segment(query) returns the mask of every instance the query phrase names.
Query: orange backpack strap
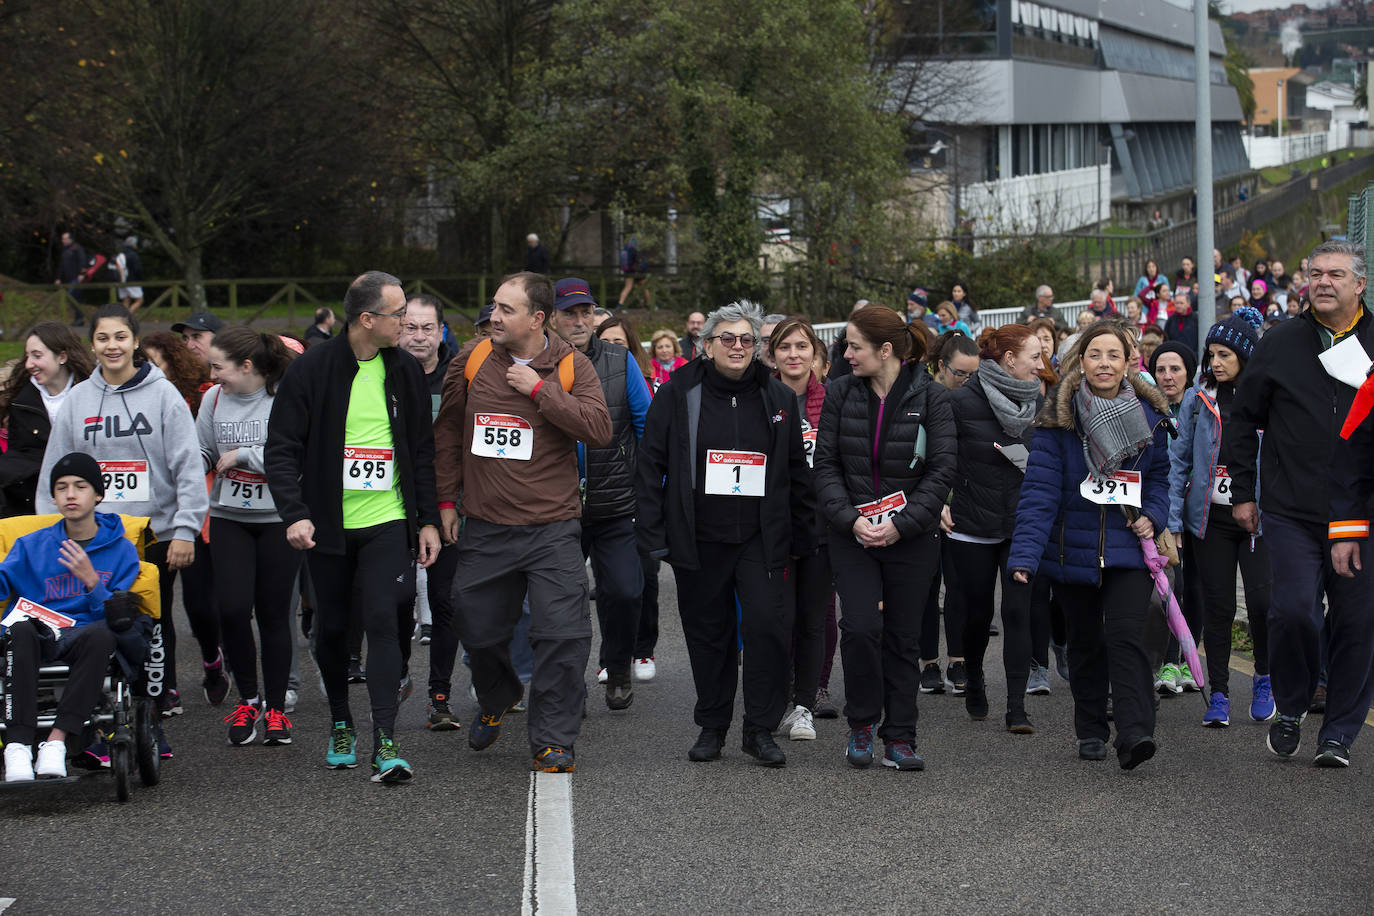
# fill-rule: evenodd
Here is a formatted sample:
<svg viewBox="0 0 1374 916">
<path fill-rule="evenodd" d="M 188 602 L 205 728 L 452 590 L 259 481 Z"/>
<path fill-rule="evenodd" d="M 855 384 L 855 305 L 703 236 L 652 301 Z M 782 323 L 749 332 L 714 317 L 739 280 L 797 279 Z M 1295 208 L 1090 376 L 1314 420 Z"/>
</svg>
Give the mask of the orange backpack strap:
<svg viewBox="0 0 1374 916">
<path fill-rule="evenodd" d="M 466 388 L 470 388 L 471 383 L 485 361 L 491 353 L 492 345 L 490 338 L 483 338 L 477 344 L 469 355 L 464 371 Z"/>
<path fill-rule="evenodd" d="M 574 354 L 571 352 L 561 359 L 558 366 L 558 372 L 560 384 L 565 392 L 571 392 L 574 380 Z"/>
<path fill-rule="evenodd" d="M 470 388 L 471 383 L 479 370 L 492 351 L 492 344 L 490 338 L 485 338 L 477 344 L 469 355 L 464 371 L 466 386 Z M 565 392 L 571 392 L 574 380 L 574 374 L 573 353 L 570 352 L 561 359 L 558 365 L 558 372 L 560 384 Z"/>
</svg>

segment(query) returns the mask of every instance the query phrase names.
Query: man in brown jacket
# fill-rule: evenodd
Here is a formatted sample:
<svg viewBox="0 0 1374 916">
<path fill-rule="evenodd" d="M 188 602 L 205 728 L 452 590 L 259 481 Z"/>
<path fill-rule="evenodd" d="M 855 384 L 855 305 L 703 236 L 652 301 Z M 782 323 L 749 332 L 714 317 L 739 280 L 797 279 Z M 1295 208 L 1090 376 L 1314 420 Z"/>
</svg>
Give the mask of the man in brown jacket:
<svg viewBox="0 0 1374 916">
<path fill-rule="evenodd" d="M 523 696 L 523 686 L 510 661 L 509 644 L 527 591 L 531 610 L 530 638 L 534 659 L 528 706 L 528 729 L 535 770 L 571 773 L 586 691 L 584 678 L 591 642 L 588 586 L 581 546 L 581 510 L 576 453 L 578 440 L 598 447 L 611 441 L 612 425 L 598 378 L 588 359 L 544 326 L 554 307 L 554 286 L 547 276 L 524 271 L 505 280 L 493 297 L 490 343 L 472 340 L 453 358 L 445 378 L 440 411 L 435 422 L 436 479 L 444 539 L 459 544 L 454 599 L 459 636 L 468 651 L 480 710 L 469 732 L 469 745 L 480 751 L 496 741 L 505 712 Z M 459 536 L 459 496 L 466 523 Z"/>
</svg>

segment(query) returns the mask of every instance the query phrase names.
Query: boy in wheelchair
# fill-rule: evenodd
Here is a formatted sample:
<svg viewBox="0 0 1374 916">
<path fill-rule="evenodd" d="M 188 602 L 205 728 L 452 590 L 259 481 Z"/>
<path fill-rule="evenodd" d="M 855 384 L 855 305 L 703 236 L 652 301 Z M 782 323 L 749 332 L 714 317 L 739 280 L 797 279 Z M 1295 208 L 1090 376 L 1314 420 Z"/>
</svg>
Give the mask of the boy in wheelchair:
<svg viewBox="0 0 1374 916">
<path fill-rule="evenodd" d="M 129 590 L 140 572 L 138 550 L 126 539 L 120 515 L 94 511 L 104 495 L 103 475 L 94 457 L 74 451 L 56 462 L 50 477 L 50 491 L 63 518 L 53 525 L 19 538 L 0 564 L 0 595 L 26 599 L 74 620 L 55 636 L 47 624 L 28 617 L 10 623 L 3 637 L 6 663 L 4 777 L 6 782 L 30 781 L 37 777 L 58 778 L 66 777 L 66 736 L 80 732 L 100 698 L 111 655 L 117 650 L 134 665 L 146 654 L 151 622 L 127 600 L 111 602 L 108 615 L 106 603 L 114 593 Z M 48 740 L 39 745 L 35 764 L 31 745 L 36 737 L 38 668 L 45 664 L 66 664 L 70 672 Z"/>
</svg>

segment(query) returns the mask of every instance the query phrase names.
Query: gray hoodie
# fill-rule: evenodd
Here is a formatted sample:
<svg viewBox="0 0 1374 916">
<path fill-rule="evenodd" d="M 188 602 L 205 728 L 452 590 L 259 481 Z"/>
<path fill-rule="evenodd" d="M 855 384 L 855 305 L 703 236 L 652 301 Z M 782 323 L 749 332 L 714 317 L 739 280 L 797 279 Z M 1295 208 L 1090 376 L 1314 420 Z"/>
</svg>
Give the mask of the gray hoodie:
<svg viewBox="0 0 1374 916">
<path fill-rule="evenodd" d="M 207 470 L 212 472 L 223 454 L 237 449 L 236 466 L 224 475 L 216 475 L 210 495 L 210 516 L 248 523 L 267 524 L 281 521 L 264 476 L 263 449 L 267 436 L 268 421 L 275 398 L 266 394 L 266 386 L 246 395 L 230 393 L 217 384 L 205 392 L 196 421 L 199 444 Z"/>
<path fill-rule="evenodd" d="M 38 514 L 56 512 L 48 484 L 52 467 L 63 455 L 75 451 L 86 452 L 101 462 L 119 462 L 120 466 L 101 466 L 109 479 L 102 508 L 135 516 L 147 516 L 159 541 L 174 539 L 196 541 L 210 506 L 192 412 L 178 391 L 157 367 L 147 362 L 123 387 L 109 387 L 99 366 L 90 378 L 74 386 L 58 412 L 47 444 L 37 486 L 35 510 Z"/>
</svg>

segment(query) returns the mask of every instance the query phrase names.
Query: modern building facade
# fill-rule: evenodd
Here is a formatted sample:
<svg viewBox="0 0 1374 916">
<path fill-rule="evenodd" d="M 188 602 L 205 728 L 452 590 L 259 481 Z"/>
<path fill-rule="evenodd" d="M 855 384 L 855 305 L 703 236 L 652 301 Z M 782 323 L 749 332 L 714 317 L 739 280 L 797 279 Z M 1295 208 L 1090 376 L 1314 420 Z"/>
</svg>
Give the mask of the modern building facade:
<svg viewBox="0 0 1374 916">
<path fill-rule="evenodd" d="M 912 167 L 917 181 L 926 173 L 942 172 L 947 186 L 949 227 L 978 235 L 1065 231 L 1111 218 L 1139 223 L 1188 218 L 1194 202 L 1194 29 L 1191 9 L 1160 0 L 988 0 L 976 4 L 978 32 L 963 31 L 950 44 L 945 69 L 969 89 L 961 98 L 945 97 L 927 119 L 931 126 L 913 139 Z M 1239 97 L 1226 78 L 1223 62 L 1225 48 L 1219 25 L 1209 23 L 1213 161 L 1219 207 L 1235 199 L 1251 170 L 1241 141 L 1242 119 Z"/>
</svg>

